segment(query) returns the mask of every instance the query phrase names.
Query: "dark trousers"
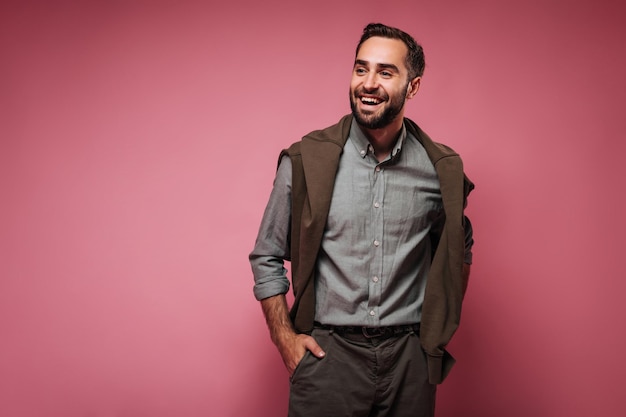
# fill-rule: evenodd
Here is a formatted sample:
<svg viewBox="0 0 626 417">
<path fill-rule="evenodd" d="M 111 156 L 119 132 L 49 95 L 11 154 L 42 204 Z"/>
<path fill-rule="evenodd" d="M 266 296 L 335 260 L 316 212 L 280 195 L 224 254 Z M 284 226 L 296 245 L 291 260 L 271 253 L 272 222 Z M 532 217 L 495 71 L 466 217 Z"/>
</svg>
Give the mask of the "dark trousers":
<svg viewBox="0 0 626 417">
<path fill-rule="evenodd" d="M 431 385 L 428 380 L 426 357 L 420 345 L 419 336 L 414 332 L 405 333 L 386 338 L 370 338 L 360 334 L 340 334 L 332 330 L 315 328 L 312 335 L 327 354 L 323 359 L 318 359 L 308 352 L 297 367 L 291 379 L 288 417 L 434 417 L 436 385 Z"/>
</svg>

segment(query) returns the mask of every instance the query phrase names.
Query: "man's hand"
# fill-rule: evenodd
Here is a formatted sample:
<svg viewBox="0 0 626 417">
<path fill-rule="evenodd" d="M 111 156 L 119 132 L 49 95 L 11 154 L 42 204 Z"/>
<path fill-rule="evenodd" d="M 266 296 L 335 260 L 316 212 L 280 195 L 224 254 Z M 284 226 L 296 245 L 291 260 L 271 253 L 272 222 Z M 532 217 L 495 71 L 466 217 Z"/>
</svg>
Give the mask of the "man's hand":
<svg viewBox="0 0 626 417">
<path fill-rule="evenodd" d="M 270 298 L 262 299 L 261 303 L 272 340 L 277 347 L 288 371 L 291 377 L 296 367 L 300 362 L 308 349 L 313 355 L 319 358 L 323 358 L 325 354 L 322 349 L 312 337 L 304 334 L 297 334 L 293 328 L 289 315 L 286 299 L 284 295 L 278 295 Z"/>
<path fill-rule="evenodd" d="M 305 355 L 308 349 L 315 356 L 322 359 L 325 355 L 325 353 L 317 343 L 313 337 L 303 334 L 290 333 L 292 334 L 285 335 L 278 341 L 277 346 L 290 376 L 292 376 L 295 369 Z"/>
</svg>

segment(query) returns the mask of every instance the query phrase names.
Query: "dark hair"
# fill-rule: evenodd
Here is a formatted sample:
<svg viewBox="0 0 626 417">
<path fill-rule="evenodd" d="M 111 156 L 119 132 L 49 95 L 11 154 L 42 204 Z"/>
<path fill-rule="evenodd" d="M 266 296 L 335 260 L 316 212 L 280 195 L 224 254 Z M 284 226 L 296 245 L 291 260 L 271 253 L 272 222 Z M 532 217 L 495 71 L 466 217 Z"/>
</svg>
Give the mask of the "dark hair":
<svg viewBox="0 0 626 417">
<path fill-rule="evenodd" d="M 369 23 L 364 29 L 361 37 L 356 49 L 357 56 L 363 42 L 372 37 L 381 37 L 400 40 L 406 45 L 408 50 L 406 58 L 406 63 L 409 73 L 409 81 L 419 76 L 422 76 L 425 68 L 425 60 L 422 46 L 416 42 L 412 36 L 402 30 L 379 23 Z"/>
</svg>

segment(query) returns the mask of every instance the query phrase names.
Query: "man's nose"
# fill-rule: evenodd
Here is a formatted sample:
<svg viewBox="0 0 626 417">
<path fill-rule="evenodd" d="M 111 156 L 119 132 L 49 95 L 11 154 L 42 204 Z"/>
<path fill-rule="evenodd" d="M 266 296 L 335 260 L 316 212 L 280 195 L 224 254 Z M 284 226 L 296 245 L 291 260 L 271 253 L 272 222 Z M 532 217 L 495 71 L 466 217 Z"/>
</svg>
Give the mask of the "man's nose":
<svg viewBox="0 0 626 417">
<path fill-rule="evenodd" d="M 364 88 L 368 90 L 372 90 L 377 88 L 378 84 L 377 74 L 373 72 L 369 72 L 371 73 L 368 73 L 366 78 L 364 82 Z"/>
</svg>

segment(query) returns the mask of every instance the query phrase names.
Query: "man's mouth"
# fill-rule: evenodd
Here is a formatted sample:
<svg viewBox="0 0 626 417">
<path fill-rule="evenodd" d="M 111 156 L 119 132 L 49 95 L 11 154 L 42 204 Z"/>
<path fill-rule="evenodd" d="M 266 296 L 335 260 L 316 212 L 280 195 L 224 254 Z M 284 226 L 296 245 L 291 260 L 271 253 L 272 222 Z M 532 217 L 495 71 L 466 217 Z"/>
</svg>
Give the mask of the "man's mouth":
<svg viewBox="0 0 626 417">
<path fill-rule="evenodd" d="M 383 100 L 375 97 L 365 97 L 361 96 L 360 99 L 363 104 L 368 105 L 376 105 L 380 104 Z"/>
</svg>

